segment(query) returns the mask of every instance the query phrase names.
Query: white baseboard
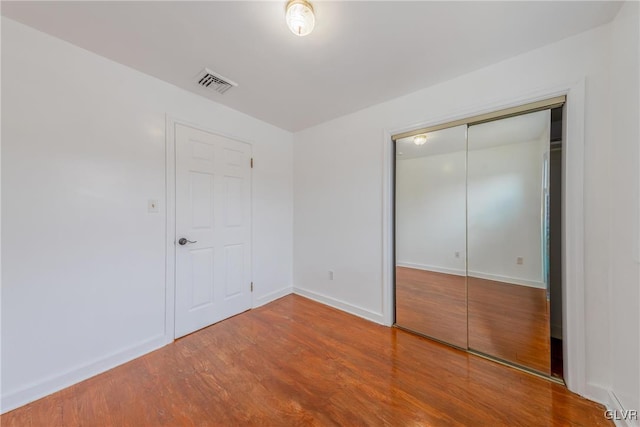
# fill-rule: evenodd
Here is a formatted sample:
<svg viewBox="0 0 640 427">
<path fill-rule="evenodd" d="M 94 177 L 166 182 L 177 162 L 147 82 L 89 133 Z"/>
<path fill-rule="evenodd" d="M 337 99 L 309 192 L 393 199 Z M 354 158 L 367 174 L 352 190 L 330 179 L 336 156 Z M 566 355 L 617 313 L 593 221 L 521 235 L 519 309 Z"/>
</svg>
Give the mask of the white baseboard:
<svg viewBox="0 0 640 427">
<path fill-rule="evenodd" d="M 383 313 L 377 313 L 367 309 L 324 295 L 320 294 L 316 292 L 300 288 L 294 286 L 293 293 L 302 296 L 329 306 L 363 318 L 382 325 L 385 325 Z"/>
<path fill-rule="evenodd" d="M 610 398 L 609 394 L 609 390 L 603 386 L 595 384 L 589 383 L 586 386 L 584 396 L 586 398 L 602 404 L 608 407 Z"/>
<path fill-rule="evenodd" d="M 526 279 L 497 275 L 482 272 L 472 271 L 468 271 L 468 276 L 478 278 L 489 280 L 506 283 L 537 288 L 546 289 L 545 283 Z M 467 274 L 466 270 L 415 263 L 402 261 L 397 261 L 395 266 L 404 267 L 453 275 L 462 276 L 466 276 Z"/>
<path fill-rule="evenodd" d="M 483 279 L 517 285 L 532 287 L 542 289 L 546 289 L 546 286 L 544 282 L 534 281 L 526 279 L 497 275 L 480 272 L 473 271 L 469 271 L 467 276 Z"/>
<path fill-rule="evenodd" d="M 254 301 L 253 308 L 256 308 L 269 303 L 282 297 L 293 293 L 293 287 L 290 286 L 285 288 L 275 291 L 265 295 L 258 298 Z"/>
<path fill-rule="evenodd" d="M 409 262 L 397 261 L 396 266 L 400 267 L 404 267 L 422 270 L 454 275 L 461 276 L 466 276 L 466 270 L 462 269 L 458 269 L 428 265 L 424 264 L 414 263 Z"/>
<path fill-rule="evenodd" d="M 84 365 L 76 367 L 61 374 L 53 375 L 38 382 L 8 393 L 2 395 L 0 413 L 4 413 L 12 410 L 87 379 L 162 347 L 166 344 L 166 338 L 164 334 L 149 339 L 135 345 L 110 354 L 104 357 Z"/>
<path fill-rule="evenodd" d="M 61 374 L 51 376 L 36 383 L 29 385 L 18 390 L 3 394 L 0 400 L 0 413 L 4 413 L 12 410 L 87 379 L 153 351 L 173 341 L 173 338 L 160 335 L 138 344 L 111 354 L 97 360 L 70 370 Z M 287 287 L 260 297 L 254 302 L 254 308 L 261 306 L 293 292 L 293 287 Z"/>
<path fill-rule="evenodd" d="M 584 397 L 602 404 L 606 407 L 606 410 L 611 411 L 609 415 L 617 427 L 640 427 L 640 420 L 623 419 L 626 413 L 625 410 L 640 410 L 635 408 L 625 408 L 624 409 L 614 392 L 602 386 L 589 383 L 587 385 Z M 603 411 L 603 419 L 605 416 L 605 411 Z M 635 416 L 640 418 L 640 415 Z"/>
</svg>

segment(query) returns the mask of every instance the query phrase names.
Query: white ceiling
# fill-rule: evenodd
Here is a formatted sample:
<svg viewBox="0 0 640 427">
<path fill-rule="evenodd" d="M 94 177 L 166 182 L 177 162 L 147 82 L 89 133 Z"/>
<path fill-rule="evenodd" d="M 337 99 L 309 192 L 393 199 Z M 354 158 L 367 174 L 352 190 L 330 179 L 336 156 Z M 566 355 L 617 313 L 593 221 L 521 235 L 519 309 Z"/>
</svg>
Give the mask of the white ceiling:
<svg viewBox="0 0 640 427">
<path fill-rule="evenodd" d="M 618 11 L 621 3 L 585 1 L 481 2 L 315 1 L 316 29 L 307 37 L 296 37 L 285 27 L 284 0 L 251 2 L 100 2 L 88 1 L 66 2 L 1 2 L 3 15 L 230 107 L 290 131 L 296 131 L 420 89 L 609 22 Z M 197 87 L 192 79 L 205 66 L 236 82 L 240 85 L 223 95 Z"/>
</svg>

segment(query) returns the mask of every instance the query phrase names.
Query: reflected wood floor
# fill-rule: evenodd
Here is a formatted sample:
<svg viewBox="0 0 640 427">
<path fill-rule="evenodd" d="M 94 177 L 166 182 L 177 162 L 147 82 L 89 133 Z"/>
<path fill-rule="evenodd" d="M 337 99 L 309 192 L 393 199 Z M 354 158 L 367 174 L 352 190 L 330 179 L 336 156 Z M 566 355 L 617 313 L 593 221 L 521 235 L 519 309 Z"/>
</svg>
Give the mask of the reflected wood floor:
<svg viewBox="0 0 640 427">
<path fill-rule="evenodd" d="M 396 321 L 397 325 L 457 346 L 467 349 L 467 292 L 466 277 L 405 267 L 396 267 L 395 287 L 396 299 Z"/>
<path fill-rule="evenodd" d="M 2 426 L 231 426 L 254 425 L 277 426 L 309 425 L 326 426 L 463 426 L 538 426 L 563 425 L 584 426 L 613 425 L 604 419 L 602 407 L 567 391 L 565 387 L 400 330 L 381 326 L 298 296 L 291 295 L 194 333 L 154 352 L 2 416 Z"/>
<path fill-rule="evenodd" d="M 517 285 L 472 277 L 468 277 L 468 304 L 469 348 L 533 369 L 547 375 L 551 375 L 551 360 L 549 306 L 545 289 Z"/>
</svg>

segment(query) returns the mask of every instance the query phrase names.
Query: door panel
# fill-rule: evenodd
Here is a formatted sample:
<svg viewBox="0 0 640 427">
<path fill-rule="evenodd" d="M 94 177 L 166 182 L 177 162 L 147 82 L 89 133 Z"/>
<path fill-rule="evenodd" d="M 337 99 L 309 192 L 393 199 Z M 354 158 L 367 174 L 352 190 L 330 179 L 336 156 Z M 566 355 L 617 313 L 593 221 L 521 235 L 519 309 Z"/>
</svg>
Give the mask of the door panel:
<svg viewBox="0 0 640 427">
<path fill-rule="evenodd" d="M 549 317 L 546 209 L 547 205 L 548 157 L 550 138 L 550 109 L 470 126 L 468 132 L 468 170 L 467 207 L 469 348 L 549 375 L 550 371 L 550 328 Z"/>
<path fill-rule="evenodd" d="M 195 229 L 211 229 L 213 226 L 213 209 L 214 203 L 213 199 L 214 193 L 214 176 L 211 174 L 190 171 L 190 190 L 191 194 L 188 195 L 191 206 L 192 218 L 191 227 Z"/>
<path fill-rule="evenodd" d="M 395 271 L 396 325 L 463 348 L 467 348 L 466 274 L 465 262 L 466 248 L 465 221 L 466 125 L 431 132 L 426 135 L 427 140 L 418 145 L 412 137 L 396 140 L 396 159 L 395 214 L 396 230 L 395 239 L 396 267 Z"/>
<path fill-rule="evenodd" d="M 214 253 L 212 248 L 188 250 L 189 261 L 191 265 L 189 266 L 192 270 L 192 280 L 185 285 L 190 288 L 191 298 L 191 303 L 189 307 L 189 311 L 200 308 L 213 302 L 214 272 Z"/>
<path fill-rule="evenodd" d="M 244 183 L 242 178 L 230 176 L 225 176 L 225 193 L 226 197 L 225 212 L 225 225 L 228 227 L 242 226 L 243 216 L 242 214 L 243 210 L 243 197 L 242 190 L 244 186 Z"/>
<path fill-rule="evenodd" d="M 175 336 L 179 337 L 249 309 L 251 303 L 250 194 L 250 145 L 186 126 L 176 124 L 176 307 Z M 181 237 L 191 241 L 183 245 L 177 243 Z"/>
<path fill-rule="evenodd" d="M 227 298 L 232 297 L 238 294 L 242 291 L 242 282 L 244 266 L 243 267 L 244 259 L 244 248 L 242 244 L 237 244 L 233 245 L 225 246 L 225 256 L 226 278 L 225 288 L 226 292 L 225 297 Z"/>
</svg>

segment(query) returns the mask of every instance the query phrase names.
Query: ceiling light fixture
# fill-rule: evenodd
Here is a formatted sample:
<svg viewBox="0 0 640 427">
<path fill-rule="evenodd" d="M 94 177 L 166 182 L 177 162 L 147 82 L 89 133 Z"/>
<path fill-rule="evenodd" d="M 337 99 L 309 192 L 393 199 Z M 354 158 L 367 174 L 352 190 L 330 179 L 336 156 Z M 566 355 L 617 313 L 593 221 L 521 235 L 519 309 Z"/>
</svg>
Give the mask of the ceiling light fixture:
<svg viewBox="0 0 640 427">
<path fill-rule="evenodd" d="M 423 134 L 424 135 L 420 135 L 414 136 L 413 141 L 415 145 L 420 146 L 426 143 L 427 141 L 427 136 Z"/>
<path fill-rule="evenodd" d="M 293 33 L 299 36 L 305 36 L 311 33 L 315 24 L 315 19 L 313 7 L 307 0 L 291 0 L 287 3 L 286 10 L 286 21 L 288 26 Z"/>
</svg>

